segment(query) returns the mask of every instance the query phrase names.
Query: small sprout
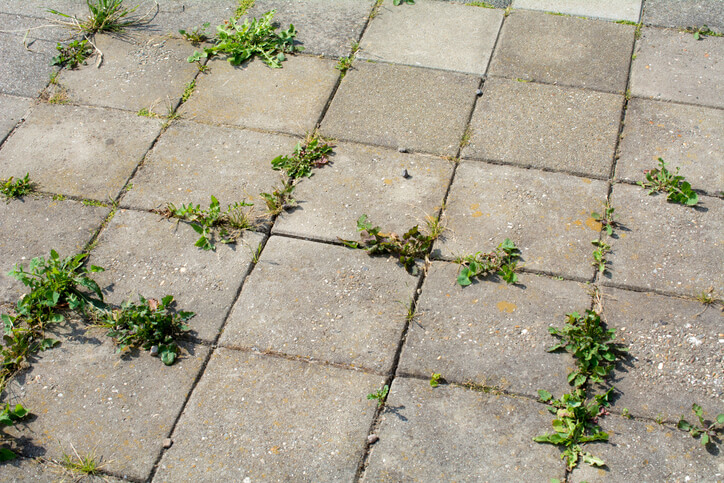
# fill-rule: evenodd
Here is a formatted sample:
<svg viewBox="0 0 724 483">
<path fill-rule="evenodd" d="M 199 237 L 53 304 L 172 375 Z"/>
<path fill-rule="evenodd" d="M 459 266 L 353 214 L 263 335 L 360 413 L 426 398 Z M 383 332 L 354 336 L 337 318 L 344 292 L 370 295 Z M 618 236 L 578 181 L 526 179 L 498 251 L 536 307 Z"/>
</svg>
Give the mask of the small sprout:
<svg viewBox="0 0 724 483">
<path fill-rule="evenodd" d="M 435 388 L 439 386 L 441 379 L 441 373 L 433 373 L 429 382 L 430 386 L 433 388 Z"/>
<path fill-rule="evenodd" d="M 715 421 L 709 421 L 705 420 L 702 407 L 696 404 L 692 404 L 692 412 L 698 417 L 699 425 L 686 421 L 682 416 L 676 427 L 683 431 L 689 432 L 693 438 L 700 438 L 700 442 L 704 447 L 710 444 L 714 445 L 717 440 L 716 433 L 724 433 L 724 413 L 717 415 Z"/>
<path fill-rule="evenodd" d="M 6 198 L 6 202 L 8 202 L 12 199 L 21 198 L 31 192 L 34 191 L 35 185 L 29 178 L 29 172 L 21 179 L 14 179 L 12 176 L 8 179 L 4 179 L 0 180 L 0 193 Z"/>
<path fill-rule="evenodd" d="M 478 252 L 473 255 L 459 257 L 456 261 L 461 267 L 457 280 L 458 284 L 464 287 L 472 283 L 472 278 L 479 277 L 484 277 L 494 274 L 498 274 L 507 284 L 515 284 L 518 280 L 517 276 L 515 272 L 519 255 L 519 250 L 514 243 L 510 239 L 506 238 L 493 252 L 488 253 Z"/>
<path fill-rule="evenodd" d="M 649 190 L 647 194 L 651 195 L 657 192 L 667 192 L 667 201 L 689 206 L 695 206 L 698 202 L 698 195 L 693 191 L 689 182 L 687 182 L 683 176 L 678 175 L 679 170 L 678 166 L 673 174 L 666 169 L 666 164 L 662 158 L 658 158 L 660 167 L 644 171 L 646 181 L 638 182 L 638 185 Z"/>
<path fill-rule="evenodd" d="M 181 29 L 179 32 L 186 40 L 194 44 L 198 44 L 205 41 L 209 39 L 209 38 L 205 30 L 210 26 L 210 22 L 206 22 L 200 27 L 197 26 L 190 30 L 189 31 Z"/>
<path fill-rule="evenodd" d="M 367 395 L 367 400 L 377 400 L 378 407 L 381 407 L 384 403 L 386 397 L 389 391 L 389 386 L 384 384 L 384 387 L 374 392 Z"/>
<path fill-rule="evenodd" d="M 195 78 L 194 80 L 190 81 L 185 87 L 181 100 L 181 104 L 187 102 L 195 90 L 196 84 Z"/>
<path fill-rule="evenodd" d="M 592 263 L 593 266 L 597 267 L 598 271 L 602 274 L 606 271 L 608 262 L 606 256 L 610 251 L 611 246 L 604 242 L 600 240 L 593 240 L 591 243 L 597 248 L 594 250 L 593 255 L 594 260 Z"/>
<path fill-rule="evenodd" d="M 605 203 L 602 215 L 597 212 L 592 212 L 591 217 L 596 221 L 600 223 L 609 237 L 613 234 L 613 229 L 619 224 L 615 221 L 617 217 L 614 213 L 615 209 L 611 206 L 609 202 Z"/>
<path fill-rule="evenodd" d="M 402 4 L 407 4 L 414 5 L 416 1 L 412 0 L 393 0 L 393 4 L 396 6 L 398 6 Z"/>
<path fill-rule="evenodd" d="M 331 141 L 320 136 L 316 131 L 306 136 L 304 144 L 298 143 L 294 149 L 294 153 L 291 156 L 281 155 L 271 161 L 272 169 L 285 171 L 288 177 L 296 179 L 304 177 L 312 177 L 312 168 L 319 168 L 325 165 L 329 162 L 328 155 L 332 152 L 334 145 Z"/>
<path fill-rule="evenodd" d="M 628 408 L 624 408 L 622 412 L 622 416 L 628 419 L 631 419 L 632 417 L 630 413 Z"/>
</svg>

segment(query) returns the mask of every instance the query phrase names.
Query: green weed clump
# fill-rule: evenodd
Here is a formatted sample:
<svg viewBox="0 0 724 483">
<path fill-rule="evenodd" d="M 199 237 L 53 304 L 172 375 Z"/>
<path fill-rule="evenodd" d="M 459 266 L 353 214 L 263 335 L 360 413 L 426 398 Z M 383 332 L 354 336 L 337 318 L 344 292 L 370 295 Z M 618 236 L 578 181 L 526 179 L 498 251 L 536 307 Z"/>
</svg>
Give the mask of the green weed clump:
<svg viewBox="0 0 724 483">
<path fill-rule="evenodd" d="M 103 32 L 110 32 L 115 33 L 120 32 L 129 27 L 138 25 L 143 23 L 143 19 L 135 18 L 131 16 L 137 9 L 138 5 L 131 8 L 124 7 L 123 0 L 86 0 L 89 11 L 88 17 L 84 20 L 80 20 L 70 15 L 51 9 L 47 10 L 51 13 L 69 19 L 68 21 L 60 21 L 59 23 L 70 27 L 87 35 L 92 35 Z"/>
<path fill-rule="evenodd" d="M 639 186 L 649 190 L 647 194 L 651 195 L 657 192 L 667 192 L 667 201 L 689 206 L 695 206 L 698 202 L 698 195 L 693 191 L 689 182 L 687 182 L 683 176 L 678 175 L 679 170 L 678 166 L 673 173 L 667 170 L 666 164 L 662 158 L 658 158 L 660 167 L 644 171 L 646 181 L 638 182 Z"/>
<path fill-rule="evenodd" d="M 386 397 L 389 391 L 389 385 L 384 385 L 383 389 L 379 389 L 367 395 L 367 400 L 376 400 L 379 407 L 383 405 Z"/>
<path fill-rule="evenodd" d="M 8 202 L 12 199 L 20 198 L 33 191 L 35 187 L 33 182 L 30 179 L 28 172 L 24 177 L 19 179 L 15 179 L 11 176 L 10 178 L 0 180 L 0 193 L 6 198 L 6 202 Z"/>
<path fill-rule="evenodd" d="M 717 415 L 715 421 L 709 421 L 705 420 L 702 407 L 696 404 L 692 404 L 692 411 L 697 417 L 699 424 L 687 422 L 682 416 L 677 424 L 677 428 L 690 433 L 693 438 L 699 438 L 702 445 L 705 446 L 712 444 L 718 440 L 717 433 L 724 433 L 724 413 Z"/>
<path fill-rule="evenodd" d="M 271 161 L 272 169 L 277 170 L 283 170 L 291 178 L 295 179 L 305 177 L 311 177 L 313 168 L 318 168 L 324 166 L 329 162 L 328 155 L 332 152 L 334 145 L 330 140 L 322 137 L 316 132 L 307 135 L 304 143 L 297 143 L 291 156 L 281 155 Z"/>
<path fill-rule="evenodd" d="M 6 403 L 2 411 L 0 411 L 0 444 L 5 444 L 5 439 L 3 436 L 1 429 L 4 427 L 9 427 L 14 425 L 21 421 L 30 415 L 29 411 L 20 404 L 18 404 L 12 409 L 8 403 Z M 15 459 L 17 455 L 14 451 L 9 448 L 4 446 L 0 446 L 0 463 Z"/>
<path fill-rule="evenodd" d="M 507 284 L 513 284 L 519 281 L 515 272 L 520 251 L 510 239 L 506 238 L 494 251 L 488 253 L 478 252 L 472 255 L 463 256 L 456 259 L 456 263 L 460 264 L 461 268 L 457 280 L 458 284 L 462 286 L 466 286 L 471 284 L 473 278 L 480 277 L 485 277 L 494 274 L 498 274 Z"/>
<path fill-rule="evenodd" d="M 59 43 L 55 46 L 59 54 L 52 58 L 51 65 L 63 67 L 68 67 L 71 69 L 75 69 L 81 64 L 86 64 L 87 59 L 94 51 L 93 46 L 89 44 L 87 39 L 75 40 L 65 45 Z"/>
</svg>

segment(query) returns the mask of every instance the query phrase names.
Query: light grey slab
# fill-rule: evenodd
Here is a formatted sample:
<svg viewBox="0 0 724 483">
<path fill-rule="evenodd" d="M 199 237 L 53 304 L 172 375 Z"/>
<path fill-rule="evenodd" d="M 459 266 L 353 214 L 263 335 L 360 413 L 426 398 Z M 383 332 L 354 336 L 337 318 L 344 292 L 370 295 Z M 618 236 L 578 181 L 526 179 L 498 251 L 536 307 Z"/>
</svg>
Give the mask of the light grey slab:
<svg viewBox="0 0 724 483">
<path fill-rule="evenodd" d="M 643 20 L 645 24 L 669 27 L 701 27 L 705 25 L 709 28 L 720 33 L 724 30 L 724 3 L 718 0 L 646 0 Z"/>
<path fill-rule="evenodd" d="M 39 40 L 32 40 L 26 45 L 23 40 L 23 35 L 9 34 L 0 34 L 0 55 L 3 59 L 0 69 L 0 93 L 33 98 L 38 96 L 48 83 L 51 74 L 56 69 L 50 65 L 52 59 L 56 54 L 55 43 Z"/>
<path fill-rule="evenodd" d="M 611 20 L 624 20 L 634 22 L 639 22 L 642 0 L 608 0 L 604 2 L 593 2 L 585 0 L 513 0 L 513 8 L 540 10 L 571 15 L 601 18 Z"/>
<path fill-rule="evenodd" d="M 20 122 L 24 119 L 29 109 L 32 104 L 32 100 L 27 98 L 12 96 L 0 95 L 0 145 L 16 126 Z"/>
</svg>

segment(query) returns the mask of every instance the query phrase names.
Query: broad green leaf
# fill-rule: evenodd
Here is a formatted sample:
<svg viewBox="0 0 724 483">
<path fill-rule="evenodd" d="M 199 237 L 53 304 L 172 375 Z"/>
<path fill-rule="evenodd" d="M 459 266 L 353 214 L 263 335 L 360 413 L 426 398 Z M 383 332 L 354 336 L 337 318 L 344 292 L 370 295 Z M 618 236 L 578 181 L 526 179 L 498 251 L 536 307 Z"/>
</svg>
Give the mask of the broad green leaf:
<svg viewBox="0 0 724 483">
<path fill-rule="evenodd" d="M 13 460 L 17 458 L 17 455 L 12 451 L 6 448 L 0 448 L 0 462 L 4 462 Z"/>
<path fill-rule="evenodd" d="M 539 399 L 544 402 L 550 401 L 553 397 L 551 393 L 545 390 L 538 390 Z"/>
<path fill-rule="evenodd" d="M 678 422 L 677 427 L 679 429 L 685 431 L 689 431 L 692 427 L 690 423 L 683 419 L 682 419 Z"/>
<path fill-rule="evenodd" d="M 717 423 L 720 424 L 724 424 L 724 412 L 723 414 L 719 414 L 716 418 Z"/>
<path fill-rule="evenodd" d="M 710 439 L 708 434 L 706 433 L 702 433 L 701 440 L 701 444 L 705 446 L 710 442 Z"/>
</svg>

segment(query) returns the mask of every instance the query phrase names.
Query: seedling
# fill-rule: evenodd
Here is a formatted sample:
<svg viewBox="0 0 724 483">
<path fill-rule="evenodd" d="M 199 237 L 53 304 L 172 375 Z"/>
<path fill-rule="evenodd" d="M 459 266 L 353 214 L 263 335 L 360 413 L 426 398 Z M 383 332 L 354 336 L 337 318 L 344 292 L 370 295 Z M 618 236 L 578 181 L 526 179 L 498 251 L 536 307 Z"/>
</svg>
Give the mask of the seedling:
<svg viewBox="0 0 724 483">
<path fill-rule="evenodd" d="M 699 425 L 687 422 L 682 416 L 677 425 L 678 429 L 689 432 L 694 439 L 700 437 L 701 444 L 705 446 L 709 444 L 713 444 L 717 439 L 716 433 L 724 433 L 724 413 L 718 414 L 715 421 L 711 422 L 704 419 L 703 410 L 698 404 L 692 404 L 692 411 L 697 417 L 699 421 Z"/>
<path fill-rule="evenodd" d="M 344 77 L 351 66 L 359 49 L 359 42 L 353 41 L 351 45 L 352 49 L 351 54 L 348 56 L 341 57 L 335 67 L 337 69 L 341 71 L 341 77 Z"/>
<path fill-rule="evenodd" d="M 614 214 L 615 208 L 611 207 L 609 202 L 605 203 L 602 215 L 597 212 L 592 212 L 591 217 L 595 220 L 600 223 L 608 235 L 610 236 L 613 234 L 613 230 L 618 224 L 616 221 L 617 216 Z"/>
<path fill-rule="evenodd" d="M 628 419 L 632 419 L 632 417 L 628 408 L 624 408 L 622 411 L 622 415 L 623 417 Z"/>
<path fill-rule="evenodd" d="M 441 374 L 439 373 L 433 373 L 429 382 L 431 387 L 435 388 L 439 386 L 441 378 Z"/>
<path fill-rule="evenodd" d="M 396 6 L 398 6 L 402 4 L 408 4 L 412 5 L 416 3 L 415 2 L 414 0 L 393 0 L 393 4 Z"/>
<path fill-rule="evenodd" d="M 493 251 L 488 253 L 478 252 L 472 255 L 457 258 L 456 261 L 461 267 L 457 280 L 458 284 L 464 287 L 472 283 L 472 278 L 478 277 L 482 278 L 495 273 L 501 277 L 506 283 L 511 284 L 516 283 L 518 279 L 515 271 L 519 254 L 519 250 L 511 240 L 507 238 Z"/>
<path fill-rule="evenodd" d="M 15 179 L 12 176 L 8 179 L 4 179 L 0 180 L 0 193 L 6 198 L 6 202 L 8 202 L 12 199 L 21 198 L 31 192 L 34 191 L 35 185 L 29 178 L 29 172 L 21 179 Z"/>
<path fill-rule="evenodd" d="M 593 252 L 593 256 L 594 260 L 592 263 L 593 266 L 597 267 L 598 271 L 602 274 L 606 271 L 607 267 L 608 259 L 607 261 L 606 256 L 610 251 L 611 246 L 601 240 L 592 240 L 591 242 L 596 248 Z"/>
<path fill-rule="evenodd" d="M 289 179 L 287 180 L 282 180 L 282 186 L 277 188 L 271 193 L 262 192 L 260 195 L 265 201 L 267 206 L 267 211 L 270 216 L 275 216 L 292 207 L 296 206 L 296 201 L 292 195 L 294 189 L 297 181 L 296 179 Z"/>
<path fill-rule="evenodd" d="M 374 392 L 367 395 L 367 400 L 377 400 L 378 407 L 381 407 L 384 403 L 386 397 L 389 391 L 389 386 L 384 384 L 384 387 Z"/>
<path fill-rule="evenodd" d="M 724 34 L 718 33 L 709 29 L 705 24 L 700 27 L 688 27 L 684 30 L 688 33 L 692 33 L 695 40 L 702 40 L 704 37 L 709 36 L 721 37 Z"/>
<path fill-rule="evenodd" d="M 99 465 L 100 461 L 94 451 L 85 456 L 81 456 L 71 444 L 74 455 L 69 455 L 64 452 L 60 464 L 68 470 L 90 476 L 95 476 L 99 475 L 103 465 Z"/>
<path fill-rule="evenodd" d="M 30 415 L 29 411 L 20 404 L 18 404 L 12 409 L 8 403 L 6 403 L 4 409 L 0 413 L 0 428 L 12 426 Z M 0 447 L 0 462 L 10 461 L 17 457 L 16 453 L 8 448 Z M 2 432 L 0 430 L 0 436 L 2 436 Z M 4 439 L 0 439 L 1 442 Z"/>
<path fill-rule="evenodd" d="M 84 39 L 82 40 L 75 40 L 66 45 L 58 43 L 56 47 L 59 53 L 58 55 L 52 58 L 51 65 L 55 65 L 72 69 L 76 69 L 81 64 L 85 65 L 88 57 L 93 53 L 94 49 L 88 42 L 88 40 Z"/>
<path fill-rule="evenodd" d="M 181 100 L 181 104 L 187 102 L 195 90 L 196 84 L 195 78 L 194 80 L 190 81 L 185 87 Z"/>
<path fill-rule="evenodd" d="M 644 171 L 646 182 L 638 182 L 639 186 L 649 190 L 647 194 L 651 195 L 657 192 L 667 192 L 667 201 L 677 203 L 684 205 L 693 206 L 698 203 L 698 195 L 691 189 L 691 185 L 687 182 L 683 176 L 678 175 L 679 167 L 672 173 L 666 169 L 666 164 L 662 158 L 657 158 L 660 164 L 659 168 Z"/>
<path fill-rule="evenodd" d="M 483 1 L 476 1 L 472 2 L 469 2 L 464 5 L 471 6 L 473 6 L 491 9 L 495 8 L 495 6 L 487 2 Z"/>
<path fill-rule="evenodd" d="M 312 177 L 312 168 L 318 168 L 324 166 L 329 162 L 328 155 L 332 152 L 334 145 L 331 141 L 320 136 L 316 131 L 308 135 L 303 143 L 297 143 L 291 156 L 281 155 L 271 161 L 272 169 L 285 171 L 287 175 L 291 178 Z"/>
<path fill-rule="evenodd" d="M 206 22 L 200 27 L 195 27 L 189 31 L 181 29 L 179 32 L 186 40 L 194 44 L 199 44 L 209 39 L 209 38 L 205 30 L 210 26 L 210 22 Z"/>
<path fill-rule="evenodd" d="M 70 27 L 87 35 L 91 35 L 102 32 L 119 32 L 129 27 L 141 24 L 145 20 L 142 18 L 132 18 L 131 15 L 137 10 L 138 6 L 126 9 L 123 5 L 123 0 L 86 0 L 89 10 L 89 16 L 84 20 L 79 20 L 75 17 L 52 9 L 48 9 L 49 12 L 70 20 L 64 21 L 59 21 L 60 24 Z"/>
<path fill-rule="evenodd" d="M 271 68 L 281 68 L 287 53 L 292 54 L 304 49 L 294 44 L 296 33 L 294 26 L 290 24 L 287 30 L 277 32 L 272 22 L 276 10 L 271 10 L 263 15 L 260 19 L 245 19 L 244 23 L 240 25 L 235 17 L 230 19 L 222 25 L 217 26 L 217 34 L 213 45 L 195 53 L 188 58 L 188 62 L 196 62 L 203 58 L 209 58 L 219 55 L 224 54 L 232 65 L 237 66 L 256 55 Z"/>
</svg>

